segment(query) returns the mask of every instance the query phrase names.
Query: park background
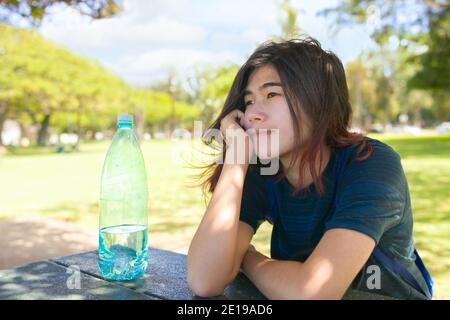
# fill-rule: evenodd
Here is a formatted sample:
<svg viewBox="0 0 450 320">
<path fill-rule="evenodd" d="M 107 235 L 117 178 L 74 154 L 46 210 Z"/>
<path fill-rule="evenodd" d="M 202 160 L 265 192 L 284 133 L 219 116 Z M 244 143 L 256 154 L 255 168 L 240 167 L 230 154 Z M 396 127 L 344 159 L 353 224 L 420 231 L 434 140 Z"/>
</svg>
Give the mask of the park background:
<svg viewBox="0 0 450 320">
<path fill-rule="evenodd" d="M 185 253 L 205 209 L 201 188 L 195 186 L 194 175 L 200 173 L 186 163 L 196 158 L 201 142 L 189 137 L 188 132 L 193 133 L 195 121 L 202 121 L 204 130 L 218 114 L 238 68 L 259 44 L 266 40 L 292 37 L 307 34 L 318 39 L 324 48 L 336 52 L 345 65 L 353 109 L 352 128 L 387 143 L 399 153 L 409 184 L 413 209 L 415 243 L 436 282 L 435 299 L 450 299 L 450 125 L 449 6 L 446 1 L 432 0 L 339 0 L 305 1 L 272 0 L 258 1 L 111 1 L 0 1 L 0 268 L 10 268 L 33 261 L 97 248 L 98 204 L 103 162 L 114 131 L 117 113 L 128 112 L 134 115 L 136 133 L 140 141 L 146 165 L 149 187 L 149 246 Z M 264 253 L 269 253 L 271 227 L 265 222 L 255 237 L 255 246 Z"/>
</svg>

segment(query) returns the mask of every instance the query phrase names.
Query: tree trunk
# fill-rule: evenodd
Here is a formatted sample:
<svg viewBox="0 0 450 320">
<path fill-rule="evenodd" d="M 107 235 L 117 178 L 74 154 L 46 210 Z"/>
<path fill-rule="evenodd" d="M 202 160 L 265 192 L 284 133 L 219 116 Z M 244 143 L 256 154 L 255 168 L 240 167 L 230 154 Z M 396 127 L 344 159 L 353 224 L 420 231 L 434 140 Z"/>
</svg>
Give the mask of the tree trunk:
<svg viewBox="0 0 450 320">
<path fill-rule="evenodd" d="M 25 126 L 20 122 L 18 122 L 20 130 L 20 138 L 19 145 L 22 146 L 22 142 L 25 137 L 26 137 L 26 133 Z"/>
<path fill-rule="evenodd" d="M 3 145 L 2 135 L 3 127 L 4 122 L 6 118 L 7 117 L 2 114 L 0 114 L 0 147 L 4 146 Z"/>
<path fill-rule="evenodd" d="M 38 137 L 37 144 L 40 146 L 45 146 L 47 143 L 48 136 L 48 132 L 49 122 L 51 114 L 46 114 L 42 122 L 41 121 L 41 126 L 38 133 Z"/>
<path fill-rule="evenodd" d="M 82 101 L 77 111 L 77 140 L 73 148 L 74 151 L 80 151 L 80 144 L 82 129 L 81 119 L 82 115 L 82 106 L 81 108 L 82 103 Z"/>
<path fill-rule="evenodd" d="M 4 122 L 6 120 L 7 110 L 7 105 L 3 103 L 0 103 L 0 147 L 3 146 L 2 134 Z"/>
<path fill-rule="evenodd" d="M 168 85 L 168 93 L 171 98 L 171 113 L 169 121 L 170 138 L 172 134 L 176 127 L 177 122 L 176 117 L 176 102 L 177 96 L 176 89 L 174 83 L 174 76 L 171 72 L 171 74 L 169 74 Z"/>
<path fill-rule="evenodd" d="M 140 142 L 143 138 L 144 132 L 144 112 L 141 110 L 136 110 L 134 119 L 136 136 Z"/>
<path fill-rule="evenodd" d="M 0 147 L 4 146 L 3 145 L 2 135 L 4 120 L 2 115 L 0 115 Z"/>
<path fill-rule="evenodd" d="M 171 136 L 176 127 L 176 120 L 175 105 L 175 101 L 173 96 L 171 104 L 171 115 L 169 128 Z"/>
<path fill-rule="evenodd" d="M 370 127 L 372 123 L 372 117 L 368 110 L 366 114 L 365 113 L 364 124 L 364 129 L 367 131 Z"/>
<path fill-rule="evenodd" d="M 422 127 L 422 123 L 421 110 L 420 106 L 417 105 L 414 110 L 414 122 L 415 126 L 419 127 L 420 128 Z"/>
<path fill-rule="evenodd" d="M 362 125 L 361 116 L 362 94 L 361 93 L 361 63 L 360 60 L 356 71 L 355 80 L 354 95 L 355 93 L 354 115 L 353 113 L 353 127 L 355 127 L 359 129 L 361 129 Z"/>
</svg>

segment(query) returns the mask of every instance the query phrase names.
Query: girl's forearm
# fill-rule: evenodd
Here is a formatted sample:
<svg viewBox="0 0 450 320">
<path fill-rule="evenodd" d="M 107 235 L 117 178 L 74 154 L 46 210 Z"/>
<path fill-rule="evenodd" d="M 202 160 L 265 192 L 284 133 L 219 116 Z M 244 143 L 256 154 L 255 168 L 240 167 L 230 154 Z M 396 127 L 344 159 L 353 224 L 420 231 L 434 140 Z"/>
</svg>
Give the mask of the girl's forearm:
<svg viewBox="0 0 450 320">
<path fill-rule="evenodd" d="M 199 295 L 209 295 L 220 294 L 231 279 L 237 243 L 239 220 L 239 215 L 244 181 L 248 166 L 245 164 L 230 164 L 225 162 L 222 171 L 215 189 L 204 216 L 191 243 L 188 254 L 188 279 L 191 289 Z"/>
<path fill-rule="evenodd" d="M 248 251 L 244 259 L 242 265 L 242 270 L 257 288 L 269 299 L 297 299 L 308 298 L 302 294 L 302 281 L 305 271 L 301 262 L 293 261 L 284 261 L 271 259 L 262 254 L 257 251 Z"/>
</svg>

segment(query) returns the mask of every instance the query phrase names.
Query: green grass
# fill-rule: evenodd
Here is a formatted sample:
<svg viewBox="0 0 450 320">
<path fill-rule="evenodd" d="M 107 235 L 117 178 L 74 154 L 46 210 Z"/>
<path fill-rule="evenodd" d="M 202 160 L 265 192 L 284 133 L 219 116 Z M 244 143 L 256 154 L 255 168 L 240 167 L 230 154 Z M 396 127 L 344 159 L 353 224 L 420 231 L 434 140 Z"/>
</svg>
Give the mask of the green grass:
<svg viewBox="0 0 450 320">
<path fill-rule="evenodd" d="M 98 201 L 102 166 L 109 142 L 81 144 L 81 152 L 56 154 L 53 148 L 9 149 L 10 154 L 0 158 L 0 219 L 9 219 L 22 215 L 40 215 L 80 224 L 90 228 L 98 228 Z M 421 137 L 378 135 L 370 136 L 385 142 L 394 148 L 400 155 L 409 184 L 414 216 L 414 229 L 416 245 L 436 281 L 435 298 L 450 298 L 450 135 Z M 149 184 L 149 244 L 156 247 L 182 251 L 186 250 L 205 209 L 200 188 L 190 188 L 190 174 L 198 173 L 173 158 L 177 151 L 188 150 L 191 146 L 188 142 L 160 140 L 142 143 L 142 150 L 145 158 Z M 255 246 L 265 254 L 269 254 L 271 226 L 266 222 L 261 227 L 254 239 Z"/>
<path fill-rule="evenodd" d="M 371 135 L 372 137 L 387 143 L 399 153 L 402 159 L 402 165 L 406 174 L 409 186 L 414 220 L 414 232 L 415 244 L 425 263 L 434 278 L 436 284 L 435 295 L 437 299 L 450 299 L 450 139 L 450 135 L 416 137 L 408 136 Z"/>
<path fill-rule="evenodd" d="M 45 153 L 41 150 L 36 154 L 17 149 L 7 156 L 0 159 L 0 193 L 5 200 L 0 202 L 0 219 L 7 219 L 23 215 L 37 215 L 55 218 L 96 228 L 98 224 L 98 202 L 103 162 L 110 142 L 81 145 L 81 152 L 57 154 L 49 147 Z M 149 205 L 150 245 L 175 249 L 184 248 L 192 236 L 205 208 L 201 199 L 201 189 L 189 187 L 189 175 L 195 173 L 186 166 L 172 160 L 174 152 L 190 145 L 179 141 L 153 141 L 143 143 L 142 148 L 145 159 L 149 185 Z"/>
</svg>

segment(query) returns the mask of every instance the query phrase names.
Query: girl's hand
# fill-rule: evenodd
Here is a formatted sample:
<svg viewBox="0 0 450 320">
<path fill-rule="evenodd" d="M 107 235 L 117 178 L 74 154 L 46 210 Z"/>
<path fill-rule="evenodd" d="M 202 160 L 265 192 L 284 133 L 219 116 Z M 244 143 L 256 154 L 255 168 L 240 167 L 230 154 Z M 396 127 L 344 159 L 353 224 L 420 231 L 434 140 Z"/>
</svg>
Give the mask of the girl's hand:
<svg viewBox="0 0 450 320">
<path fill-rule="evenodd" d="M 253 137 L 250 137 L 245 130 L 245 122 L 244 113 L 238 109 L 232 111 L 221 120 L 220 125 L 220 130 L 223 138 L 226 142 L 227 146 L 232 148 L 233 152 L 237 155 L 237 159 L 239 162 L 240 159 L 244 160 L 247 165 L 250 161 L 251 157 L 254 153 L 253 141 Z M 238 162 L 235 160 L 233 154 L 233 158 L 231 159 L 232 163 Z M 244 146 L 244 150 L 237 148 Z"/>
<path fill-rule="evenodd" d="M 244 122 L 244 113 L 237 109 L 232 111 L 221 120 L 220 125 L 220 130 L 222 134 L 222 135 L 225 139 L 230 133 L 233 129 L 238 131 L 241 130 L 245 133 Z M 228 135 L 227 133 L 228 130 Z"/>
</svg>

